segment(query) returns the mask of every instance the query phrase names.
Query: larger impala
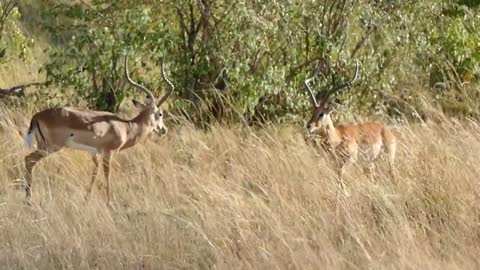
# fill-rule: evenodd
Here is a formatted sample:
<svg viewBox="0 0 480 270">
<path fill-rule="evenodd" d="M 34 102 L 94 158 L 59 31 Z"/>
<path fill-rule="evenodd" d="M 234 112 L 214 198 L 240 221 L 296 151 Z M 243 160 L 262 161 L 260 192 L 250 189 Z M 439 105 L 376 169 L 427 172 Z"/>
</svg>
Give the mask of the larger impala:
<svg viewBox="0 0 480 270">
<path fill-rule="evenodd" d="M 359 76 L 359 65 L 357 60 L 355 75 L 351 81 L 336 85 L 324 93 L 319 93 L 315 96 L 309 84 L 317 77 L 318 73 L 312 77 L 305 80 L 304 84 L 313 105 L 311 118 L 308 122 L 306 127 L 310 133 L 319 132 L 322 136 L 324 140 L 334 151 L 340 149 L 340 155 L 344 160 L 339 173 L 341 177 L 349 166 L 351 164 L 355 162 L 357 158 L 359 145 L 366 145 L 369 149 L 368 160 L 370 164 L 378 157 L 383 146 L 387 149 L 391 176 L 394 177 L 394 163 L 396 148 L 396 139 L 390 129 L 380 122 L 350 123 L 346 123 L 334 124 L 331 118 L 331 112 L 332 110 L 329 99 L 333 94 L 342 89 L 353 85 Z"/>
<path fill-rule="evenodd" d="M 125 120 L 110 112 L 98 111 L 67 107 L 48 109 L 39 112 L 32 117 L 29 129 L 25 137 L 27 144 L 32 148 L 34 139 L 37 143 L 37 148 L 25 157 L 26 175 L 26 184 L 25 188 L 27 200 L 31 198 L 32 170 L 39 161 L 49 155 L 65 147 L 90 152 L 95 166 L 90 184 L 87 189 L 86 199 L 90 193 L 99 170 L 99 162 L 102 161 L 106 183 L 107 202 L 110 202 L 110 166 L 112 155 L 116 152 L 132 147 L 153 131 L 166 133 L 167 130 L 163 122 L 163 111 L 159 107 L 174 90 L 174 86 L 165 74 L 163 59 L 161 71 L 163 78 L 169 85 L 170 89 L 157 103 L 151 91 L 144 86 L 135 82 L 129 77 L 128 66 L 128 54 L 125 58 L 125 76 L 129 83 L 146 94 L 146 100 L 145 104 L 133 99 L 134 106 L 140 110 L 137 116 L 130 120 Z"/>
</svg>

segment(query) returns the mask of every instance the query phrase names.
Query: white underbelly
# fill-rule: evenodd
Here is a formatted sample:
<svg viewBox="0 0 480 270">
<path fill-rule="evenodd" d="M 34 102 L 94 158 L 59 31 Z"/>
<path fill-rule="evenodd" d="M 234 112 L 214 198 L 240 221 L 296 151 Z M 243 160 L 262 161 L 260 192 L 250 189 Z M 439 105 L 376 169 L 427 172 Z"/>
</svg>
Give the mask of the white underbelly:
<svg viewBox="0 0 480 270">
<path fill-rule="evenodd" d="M 72 136 L 69 137 L 66 142 L 66 146 L 69 148 L 85 151 L 89 152 L 94 155 L 98 153 L 98 152 L 97 148 L 89 145 L 79 143 L 75 141 L 75 137 L 72 133 Z"/>
</svg>

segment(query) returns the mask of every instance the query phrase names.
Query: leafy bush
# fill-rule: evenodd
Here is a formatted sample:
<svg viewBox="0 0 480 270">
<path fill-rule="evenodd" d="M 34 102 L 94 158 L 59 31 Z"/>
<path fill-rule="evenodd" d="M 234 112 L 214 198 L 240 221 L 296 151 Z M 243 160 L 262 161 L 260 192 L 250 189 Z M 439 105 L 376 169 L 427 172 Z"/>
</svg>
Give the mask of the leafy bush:
<svg viewBox="0 0 480 270">
<path fill-rule="evenodd" d="M 476 94 L 466 92 L 474 90 L 479 78 L 479 38 L 475 31 L 480 23 L 477 4 L 467 1 L 453 3 L 449 1 L 376 1 L 344 0 L 261 2 L 222 0 L 167 2 L 154 6 L 148 1 L 119 1 L 95 0 L 88 4 L 62 4 L 52 0 L 46 16 L 55 16 L 58 23 L 47 25 L 58 42 L 47 66 L 50 82 L 65 86 L 74 86 L 76 96 L 93 108 L 115 111 L 126 95 L 124 86 L 121 60 L 127 47 L 132 47 L 142 55 L 142 67 L 150 86 L 160 84 L 156 62 L 164 55 L 170 58 L 172 77 L 178 89 L 177 95 L 186 101 L 174 103 L 174 108 L 194 121 L 240 119 L 249 123 L 257 121 L 286 121 L 304 115 L 310 106 L 301 82 L 316 71 L 320 60 L 330 63 L 331 71 L 313 87 L 319 92 L 351 76 L 354 59 L 359 59 L 362 64 L 362 79 L 360 83 L 336 96 L 335 100 L 345 105 L 350 111 L 365 114 L 383 114 L 395 111 L 404 116 L 406 107 L 420 108 L 415 87 L 408 85 L 428 85 L 426 95 L 442 106 L 461 103 L 464 94 L 474 107 Z M 463 109 L 454 113 L 471 114 Z M 408 107 L 398 104 L 411 103 Z"/>
<path fill-rule="evenodd" d="M 120 104 L 127 95 L 123 63 L 127 50 L 137 51 L 148 50 L 154 53 L 158 52 L 158 44 L 169 38 L 161 25 L 153 25 L 149 9 L 132 8 L 124 11 L 124 6 L 119 3 L 112 3 L 108 1 L 98 0 L 100 1 L 92 1 L 92 6 L 85 7 L 81 4 L 56 4 L 49 8 L 47 16 L 54 16 L 58 19 L 59 23 L 55 25 L 49 25 L 48 29 L 59 39 L 63 39 L 63 44 L 50 53 L 50 60 L 46 68 L 49 82 L 55 83 L 61 86 L 72 86 L 75 90 L 74 96 L 87 102 L 88 106 L 92 108 L 110 111 L 117 111 Z M 152 58 L 153 62 L 157 62 L 159 58 Z M 143 66 L 147 65 L 147 61 L 142 61 Z M 106 4 L 110 4 L 107 8 L 103 8 Z M 147 60 L 151 55 L 146 55 Z"/>
<path fill-rule="evenodd" d="M 4 63 L 8 56 L 15 58 L 17 57 L 24 60 L 28 57 L 29 49 L 33 44 L 33 40 L 28 38 L 18 23 L 21 16 L 17 5 L 17 1 L 13 0 L 6 0 L 1 2 L 0 3 L 0 61 Z"/>
</svg>

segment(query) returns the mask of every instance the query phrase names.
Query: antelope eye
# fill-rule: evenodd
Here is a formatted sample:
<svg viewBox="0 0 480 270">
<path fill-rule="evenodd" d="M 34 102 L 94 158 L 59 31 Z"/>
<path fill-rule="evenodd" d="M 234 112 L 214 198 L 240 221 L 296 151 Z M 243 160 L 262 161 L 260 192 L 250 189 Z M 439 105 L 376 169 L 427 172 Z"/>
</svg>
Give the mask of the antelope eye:
<svg viewBox="0 0 480 270">
<path fill-rule="evenodd" d="M 324 112 L 318 112 L 317 117 L 318 118 L 322 118 L 324 116 Z"/>
<path fill-rule="evenodd" d="M 155 113 L 154 116 L 157 121 L 160 117 L 162 117 L 163 113 L 162 115 L 162 112 L 159 112 L 159 111 Z"/>
</svg>

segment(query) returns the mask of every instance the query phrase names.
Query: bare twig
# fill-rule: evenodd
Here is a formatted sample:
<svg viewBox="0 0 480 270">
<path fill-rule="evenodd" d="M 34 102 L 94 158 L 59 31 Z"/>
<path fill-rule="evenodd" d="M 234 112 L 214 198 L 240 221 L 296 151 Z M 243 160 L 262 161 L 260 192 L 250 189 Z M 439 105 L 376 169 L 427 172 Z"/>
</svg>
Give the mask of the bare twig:
<svg viewBox="0 0 480 270">
<path fill-rule="evenodd" d="M 25 97 L 25 89 L 32 86 L 43 86 L 47 83 L 45 82 L 32 82 L 34 83 L 30 83 L 21 85 L 17 85 L 6 89 L 0 88 L 0 98 L 2 98 L 8 96 L 15 96 L 20 98 L 21 97 Z"/>
</svg>

